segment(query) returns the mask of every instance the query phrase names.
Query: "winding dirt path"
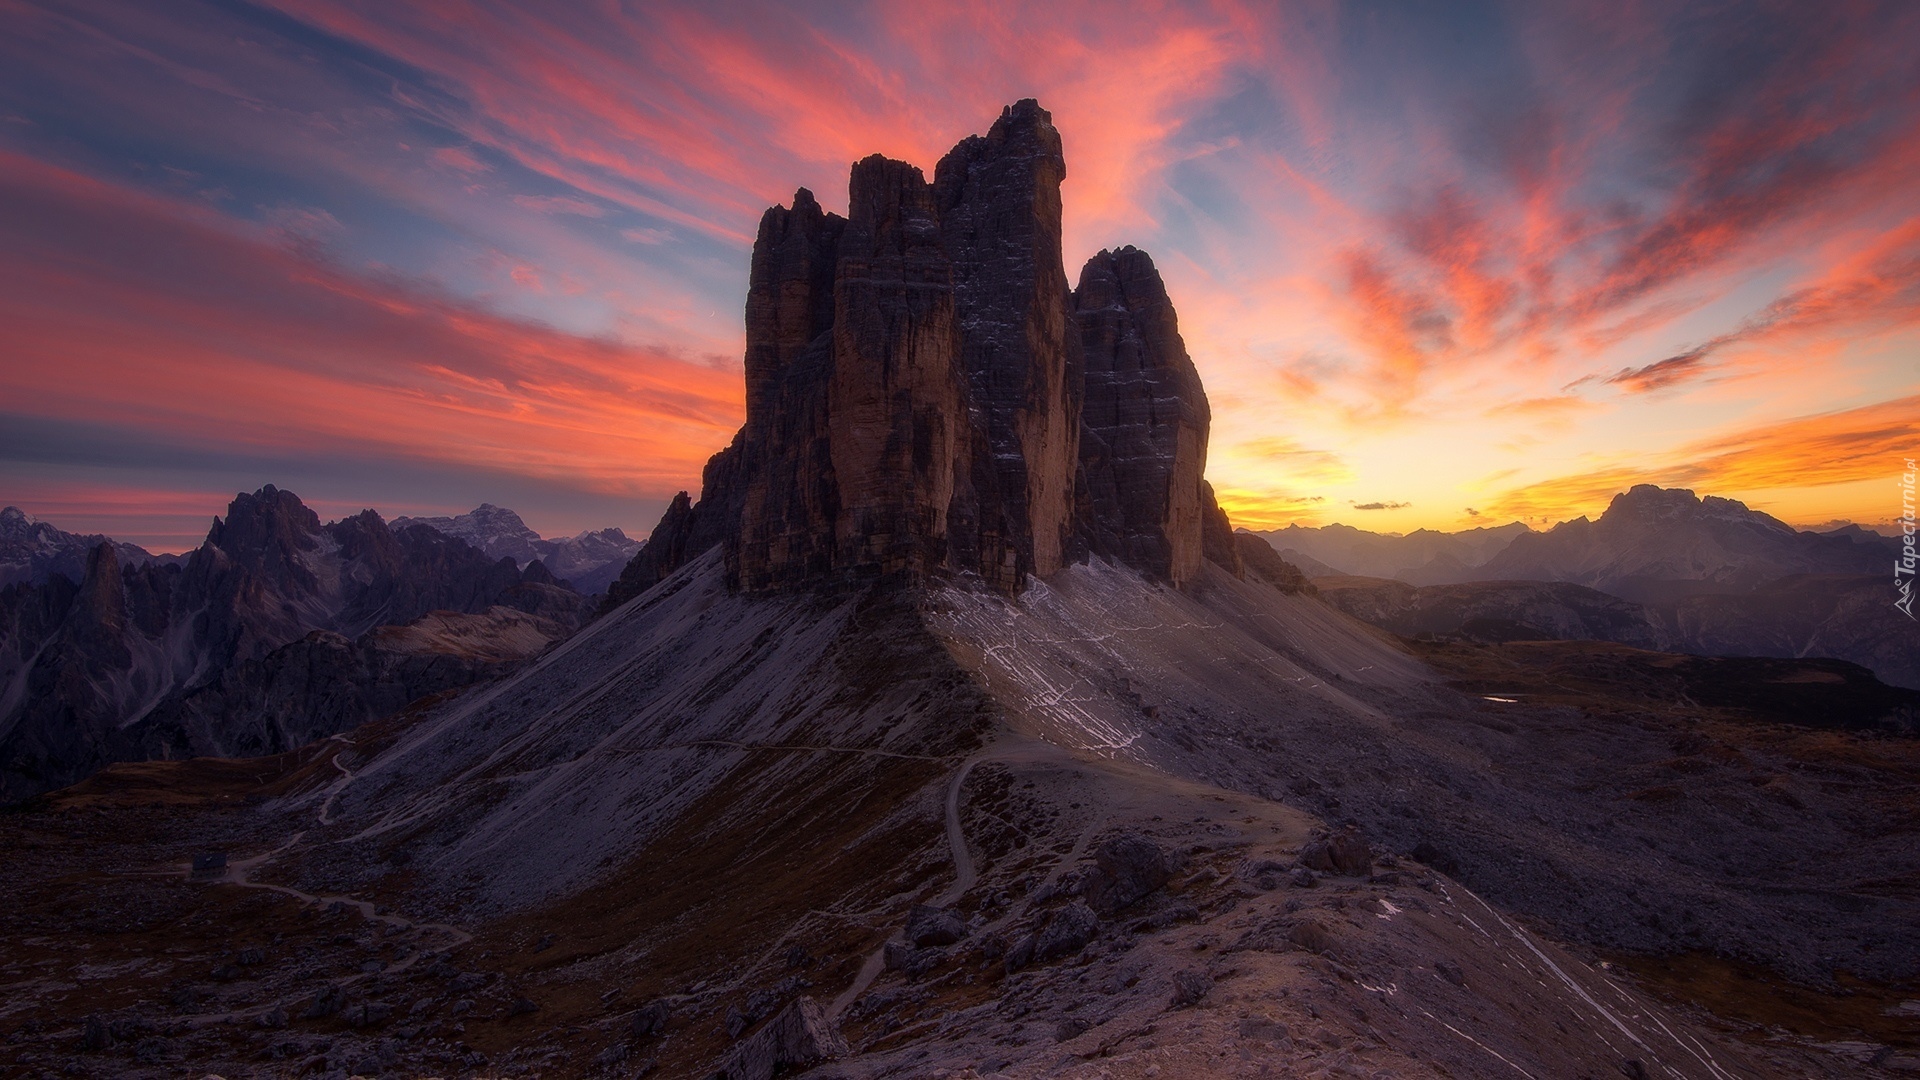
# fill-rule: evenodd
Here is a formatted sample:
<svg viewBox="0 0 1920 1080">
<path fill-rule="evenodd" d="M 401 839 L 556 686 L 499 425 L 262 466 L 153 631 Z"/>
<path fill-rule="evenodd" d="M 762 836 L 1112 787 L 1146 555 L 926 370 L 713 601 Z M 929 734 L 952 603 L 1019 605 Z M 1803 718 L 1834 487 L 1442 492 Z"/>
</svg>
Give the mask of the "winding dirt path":
<svg viewBox="0 0 1920 1080">
<path fill-rule="evenodd" d="M 407 971 L 429 952 L 457 947 L 474 940 L 471 933 L 448 923 L 418 922 L 381 910 L 374 902 L 342 894 L 312 894 L 290 886 L 252 880 L 252 875 L 296 848 L 306 836 L 308 829 L 294 830 L 280 846 L 245 859 L 230 862 L 220 877 L 194 877 L 190 865 L 173 871 L 201 884 L 225 884 L 277 893 L 316 906 L 344 905 L 356 909 L 365 920 L 396 928 L 404 934 L 402 942 L 410 947 L 407 955 L 377 974 L 390 975 Z M 187 1023 L 195 1028 L 254 1019 L 310 995 L 309 989 L 287 997 L 278 997 L 262 1005 L 218 1014 L 206 1014 L 187 1018 Z M 339 795 L 355 778 L 355 773 L 339 761 L 342 751 L 336 751 L 331 761 L 341 774 L 329 787 L 316 817 L 321 826 L 333 825 L 332 811 Z M 369 978 L 369 972 L 327 980 L 325 986 L 347 988 Z M 337 734 L 331 738 L 351 750 L 351 742 Z"/>
</svg>

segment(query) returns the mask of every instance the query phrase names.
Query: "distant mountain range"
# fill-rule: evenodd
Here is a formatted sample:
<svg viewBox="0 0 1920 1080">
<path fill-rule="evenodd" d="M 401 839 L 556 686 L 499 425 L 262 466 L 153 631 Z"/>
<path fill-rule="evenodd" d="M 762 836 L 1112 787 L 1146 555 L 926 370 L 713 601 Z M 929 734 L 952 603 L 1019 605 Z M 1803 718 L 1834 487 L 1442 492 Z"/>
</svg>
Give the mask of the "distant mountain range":
<svg viewBox="0 0 1920 1080">
<path fill-rule="evenodd" d="M 1425 529 L 1402 535 L 1376 533 L 1343 524 L 1314 527 L 1291 525 L 1286 528 L 1256 533 L 1310 576 L 1341 574 L 1398 579 L 1417 585 L 1448 583 L 1473 579 L 1477 568 L 1508 546 L 1516 538 L 1532 531 L 1519 521 L 1503 525 L 1449 533 Z"/>
<path fill-rule="evenodd" d="M 0 511 L 0 587 L 22 582 L 40 584 L 57 574 L 76 582 L 84 577 L 91 550 L 102 543 L 112 544 L 122 565 L 132 565 L 181 561 L 181 556 L 157 556 L 137 545 L 116 541 L 99 534 L 74 534 L 35 519 L 16 507 L 9 506 Z"/>
<path fill-rule="evenodd" d="M 1734 500 L 1642 484 L 1616 497 L 1597 521 L 1582 517 L 1541 533 L 1511 525 L 1508 540 L 1476 565 L 1454 566 L 1461 550 L 1487 550 L 1489 530 L 1388 538 L 1345 527 L 1281 530 L 1261 535 L 1319 549 L 1319 566 L 1306 569 L 1325 599 L 1357 617 L 1402 634 L 1454 633 L 1494 640 L 1522 638 L 1589 639 L 1709 655 L 1836 658 L 1859 663 L 1891 684 L 1920 688 L 1920 629 L 1893 608 L 1889 573 L 1894 541 L 1854 525 L 1823 533 L 1798 530 Z M 1381 573 L 1380 566 L 1407 561 L 1408 570 Z M 1417 564 L 1408 558 L 1426 552 L 1433 556 Z"/>
<path fill-rule="evenodd" d="M 1641 485 L 1617 496 L 1599 519 L 1576 518 L 1544 533 L 1521 533 L 1476 569 L 1480 579 L 1569 581 L 1633 600 L 1665 601 L 1680 593 L 1743 594 L 1793 574 L 1887 575 L 1894 549 L 1891 540 L 1855 527 L 1830 533 L 1803 532 L 1735 500 L 1710 496 L 1699 498 L 1692 491 Z"/>
<path fill-rule="evenodd" d="M 585 595 L 602 594 L 643 544 L 616 527 L 582 532 L 572 537 L 544 539 L 511 510 L 485 503 L 471 512 L 451 517 L 398 517 L 391 523 L 395 530 L 418 524 L 430 527 L 447 536 L 462 539 L 492 558 L 509 557 L 522 569 L 535 559 L 543 562 L 547 569 Z"/>
<path fill-rule="evenodd" d="M 592 603 L 534 560 L 524 568 L 422 524 L 392 528 L 371 510 L 325 526 L 295 495 L 270 486 L 237 496 L 201 546 L 183 559 L 163 562 L 102 538 L 73 538 L 9 510 L 7 564 L 28 566 L 32 576 L 0 589 L 0 803 L 75 781 L 110 761 L 198 755 L 240 756 L 279 752 L 391 713 L 424 695 L 469 683 L 568 634 L 587 619 Z M 79 575 L 67 573 L 73 542 L 94 540 Z"/>
</svg>

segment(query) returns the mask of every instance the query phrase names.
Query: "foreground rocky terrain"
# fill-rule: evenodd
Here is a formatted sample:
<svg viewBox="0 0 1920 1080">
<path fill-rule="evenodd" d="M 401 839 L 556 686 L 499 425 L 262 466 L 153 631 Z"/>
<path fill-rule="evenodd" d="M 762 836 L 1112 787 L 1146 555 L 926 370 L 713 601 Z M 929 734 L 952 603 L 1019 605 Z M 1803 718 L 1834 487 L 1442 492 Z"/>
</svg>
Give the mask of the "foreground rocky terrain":
<svg viewBox="0 0 1920 1080">
<path fill-rule="evenodd" d="M 11 1075 L 877 1077 L 1725 1077 L 1894 1075 L 1919 1069 L 1920 741 L 1856 718 L 1905 705 L 1849 671 L 1793 663 L 1757 673 L 1794 694 L 1791 717 L 1691 658 L 1629 649 L 1608 663 L 1527 642 L 1407 642 L 1339 611 L 1258 538 L 1235 535 L 1204 480 L 1208 411 L 1164 288 L 1144 252 L 1100 252 L 1070 291 L 1058 252 L 1064 148 L 1047 112 L 1028 100 L 944 158 L 934 176 L 876 156 L 855 164 L 845 219 L 804 193 L 762 218 L 747 304 L 747 423 L 624 570 L 603 616 L 500 677 L 269 758 L 122 763 L 0 819 L 18 886 L 0 917 L 0 1065 Z M 404 637 L 473 643 L 503 631 L 443 618 Z"/>
<path fill-rule="evenodd" d="M 1564 688 L 1564 670 L 1523 678 L 1503 656 L 1410 656 L 1312 599 L 1213 572 L 1199 597 L 1096 566 L 1011 601 L 973 588 L 751 599 L 731 594 L 714 552 L 502 683 L 272 760 L 123 764 L 0 823 L 20 890 L 0 922 L 9 1074 L 383 1075 L 928 1076 L 1610 1076 L 1770 1076 L 1894 1075 L 1920 1065 L 1911 998 L 1916 742 L 1787 726 L 1741 711 Z M 1235 685 L 1194 697 L 1181 672 L 1266 686 L 1252 706 Z M 193 860 L 216 851 L 227 863 L 194 877 Z"/>
</svg>

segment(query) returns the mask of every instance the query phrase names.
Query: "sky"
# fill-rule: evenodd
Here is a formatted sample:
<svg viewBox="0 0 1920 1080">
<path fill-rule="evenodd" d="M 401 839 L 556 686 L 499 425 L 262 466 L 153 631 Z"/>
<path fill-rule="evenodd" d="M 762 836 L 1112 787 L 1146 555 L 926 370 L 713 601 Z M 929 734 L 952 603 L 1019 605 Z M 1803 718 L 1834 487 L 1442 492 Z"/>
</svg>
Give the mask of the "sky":
<svg viewBox="0 0 1920 1080">
<path fill-rule="evenodd" d="M 1595 516 L 1615 493 L 1642 481 L 1738 498 L 1800 526 L 1894 518 L 1902 460 L 1920 449 L 1920 3 L 1540 2 L 1194 4 L 782 3 L 128 2 L 0 3 L 0 501 L 62 526 L 176 551 L 196 544 L 234 493 L 274 482 L 333 518 L 370 506 L 389 516 L 510 505 L 547 536 L 616 524 L 640 536 L 742 421 L 742 306 L 758 216 L 803 186 L 843 210 L 849 163 L 876 151 L 925 167 L 1020 97 L 1038 97 L 1064 136 L 1067 273 L 1101 248 L 1136 244 L 1161 267 L 1213 408 L 1208 474 L 1237 525 L 1346 523 L 1388 532 Z"/>
</svg>

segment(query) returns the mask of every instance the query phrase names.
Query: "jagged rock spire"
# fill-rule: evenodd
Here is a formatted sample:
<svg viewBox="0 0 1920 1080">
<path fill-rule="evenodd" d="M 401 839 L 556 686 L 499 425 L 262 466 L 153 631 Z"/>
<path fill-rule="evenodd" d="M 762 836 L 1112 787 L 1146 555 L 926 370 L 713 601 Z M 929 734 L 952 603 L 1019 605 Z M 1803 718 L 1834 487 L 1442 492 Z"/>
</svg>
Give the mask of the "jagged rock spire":
<svg viewBox="0 0 1920 1080">
<path fill-rule="evenodd" d="M 1079 450 L 1080 348 L 1063 261 L 1061 184 L 1067 175 L 1061 138 L 1046 110 L 1029 98 L 1006 108 L 987 134 L 962 140 L 938 165 L 935 183 L 943 240 L 953 262 L 957 312 L 963 329 L 960 359 L 968 379 L 975 411 L 971 499 L 958 508 L 959 525 L 951 543 L 956 567 L 976 570 L 1003 589 L 1016 590 L 1027 574 L 1048 575 L 1061 566 L 1072 530 L 1073 487 Z"/>
<path fill-rule="evenodd" d="M 1070 290 L 1062 261 L 1060 185 L 1066 174 L 1061 138 L 1046 110 L 1026 99 L 1007 108 L 985 136 L 968 137 L 940 161 L 931 184 L 917 167 L 875 155 L 852 166 L 847 218 L 825 212 L 807 190 L 764 214 L 753 252 L 746 315 L 746 422 L 733 444 L 709 462 L 699 502 L 678 498 L 610 597 L 612 603 L 635 594 L 709 548 L 723 545 L 731 583 L 748 590 L 969 573 L 1008 593 L 1088 552 L 1115 559 L 1177 584 L 1192 579 L 1204 557 L 1239 567 L 1230 534 L 1204 480 L 1207 404 L 1160 279 L 1147 255 L 1132 248 L 1100 253 L 1083 274 L 1080 296 Z"/>
<path fill-rule="evenodd" d="M 1130 247 L 1097 253 L 1084 267 L 1073 298 L 1085 361 L 1085 395 L 1079 456 L 1085 493 L 1079 528 L 1091 552 L 1133 565 L 1177 585 L 1193 578 L 1202 563 L 1203 477 L 1210 413 L 1204 390 L 1178 330 L 1177 317 L 1158 272 L 1147 253 Z"/>
</svg>

